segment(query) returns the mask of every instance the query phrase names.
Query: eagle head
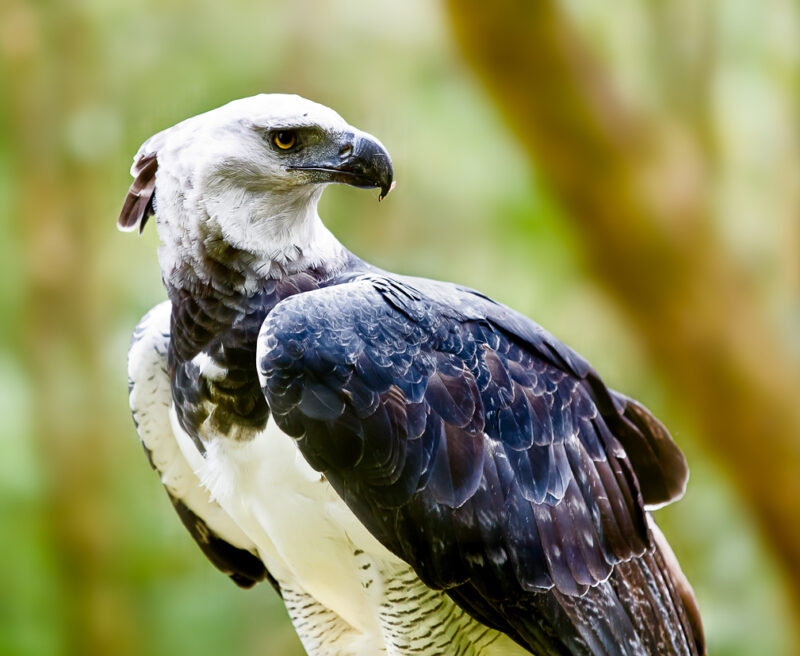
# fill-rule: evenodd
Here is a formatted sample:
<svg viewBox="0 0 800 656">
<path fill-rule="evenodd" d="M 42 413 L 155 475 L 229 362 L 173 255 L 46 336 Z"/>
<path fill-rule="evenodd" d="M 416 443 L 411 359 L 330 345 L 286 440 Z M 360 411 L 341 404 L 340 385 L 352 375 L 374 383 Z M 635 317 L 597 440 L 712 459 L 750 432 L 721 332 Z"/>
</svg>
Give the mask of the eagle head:
<svg viewBox="0 0 800 656">
<path fill-rule="evenodd" d="M 142 229 L 148 217 L 155 213 L 160 236 L 165 245 L 184 248 L 221 242 L 264 258 L 287 257 L 308 248 L 315 237 L 318 199 L 327 183 L 340 182 L 362 188 L 380 188 L 380 199 L 391 189 L 393 174 L 391 158 L 378 139 L 350 125 L 332 109 L 295 95 L 263 94 L 238 100 L 186 120 L 151 137 L 140 147 L 131 170 L 134 178 L 117 225 L 122 230 Z"/>
</svg>

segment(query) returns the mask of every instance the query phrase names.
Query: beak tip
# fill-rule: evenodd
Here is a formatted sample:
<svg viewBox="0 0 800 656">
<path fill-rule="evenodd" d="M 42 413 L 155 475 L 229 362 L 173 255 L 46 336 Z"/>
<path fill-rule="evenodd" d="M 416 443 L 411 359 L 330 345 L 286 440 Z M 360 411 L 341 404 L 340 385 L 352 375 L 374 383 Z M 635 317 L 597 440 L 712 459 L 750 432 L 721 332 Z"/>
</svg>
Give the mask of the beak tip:
<svg viewBox="0 0 800 656">
<path fill-rule="evenodd" d="M 392 181 L 388 186 L 382 186 L 378 199 L 379 202 L 383 200 L 396 186 L 396 181 Z"/>
</svg>

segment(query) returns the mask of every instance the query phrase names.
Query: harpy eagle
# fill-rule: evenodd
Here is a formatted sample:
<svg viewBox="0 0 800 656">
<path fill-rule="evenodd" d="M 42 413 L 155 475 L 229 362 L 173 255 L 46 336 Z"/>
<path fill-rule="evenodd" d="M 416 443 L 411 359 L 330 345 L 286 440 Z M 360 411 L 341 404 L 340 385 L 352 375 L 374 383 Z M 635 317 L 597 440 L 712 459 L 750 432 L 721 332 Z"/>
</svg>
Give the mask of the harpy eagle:
<svg viewBox="0 0 800 656">
<path fill-rule="evenodd" d="M 466 656 L 704 654 L 701 621 L 691 589 L 648 511 L 682 495 L 688 475 L 685 459 L 662 424 L 637 402 L 606 387 L 589 363 L 530 319 L 473 290 L 449 283 L 396 275 L 370 265 L 346 250 L 322 224 L 316 208 L 325 185 L 337 182 L 389 192 L 393 175 L 390 157 L 379 140 L 349 125 L 333 110 L 293 95 L 261 95 L 232 102 L 158 133 L 143 144 L 131 167 L 134 178 L 117 225 L 140 232 L 153 213 L 161 241 L 159 260 L 168 300 L 153 308 L 136 327 L 129 353 L 130 404 L 142 443 L 184 524 L 213 564 L 244 588 L 267 579 L 281 596 L 305 649 L 311 656 L 457 654 Z"/>
</svg>

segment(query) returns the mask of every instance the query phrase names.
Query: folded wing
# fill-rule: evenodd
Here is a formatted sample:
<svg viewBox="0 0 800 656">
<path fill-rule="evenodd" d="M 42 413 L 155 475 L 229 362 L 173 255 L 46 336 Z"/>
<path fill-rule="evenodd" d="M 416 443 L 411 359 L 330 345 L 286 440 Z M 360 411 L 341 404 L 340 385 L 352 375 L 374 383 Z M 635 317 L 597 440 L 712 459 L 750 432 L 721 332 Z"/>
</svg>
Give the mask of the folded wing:
<svg viewBox="0 0 800 656">
<path fill-rule="evenodd" d="M 468 612 L 541 653 L 591 653 L 589 633 L 605 645 L 647 644 L 624 602 L 608 582 L 658 569 L 644 504 L 662 504 L 683 491 L 687 473 L 684 459 L 664 428 L 640 405 L 607 389 L 586 362 L 530 320 L 471 291 L 442 283 L 374 275 L 286 299 L 269 314 L 259 339 L 259 367 L 266 398 L 280 427 L 295 438 L 304 457 L 325 476 L 368 529 L 387 547 L 412 565 L 425 584 L 448 591 Z M 690 622 L 676 621 L 674 629 L 692 643 Z M 586 600 L 605 610 L 593 624 Z M 638 653 L 618 646 L 607 653 Z M 652 596 L 666 594 L 655 586 Z"/>
</svg>

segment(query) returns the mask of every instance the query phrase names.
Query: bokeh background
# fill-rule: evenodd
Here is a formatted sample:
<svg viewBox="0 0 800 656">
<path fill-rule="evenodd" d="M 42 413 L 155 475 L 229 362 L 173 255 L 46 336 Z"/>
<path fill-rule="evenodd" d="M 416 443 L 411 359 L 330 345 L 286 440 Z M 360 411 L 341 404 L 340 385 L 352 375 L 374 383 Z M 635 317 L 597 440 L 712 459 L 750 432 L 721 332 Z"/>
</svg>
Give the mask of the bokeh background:
<svg viewBox="0 0 800 656">
<path fill-rule="evenodd" d="M 670 428 L 692 464 L 692 478 L 684 500 L 656 514 L 698 595 L 711 655 L 798 654 L 800 567 L 800 226 L 798 218 L 800 191 L 800 4 L 795 0 L 614 0 L 386 1 L 236 0 L 42 1 L 4 0 L 0 6 L 0 581 L 0 655 L 300 655 L 301 651 L 281 604 L 268 585 L 242 592 L 210 566 L 180 524 L 138 444 L 127 406 L 125 362 L 128 339 L 139 317 L 163 298 L 152 228 L 138 237 L 116 232 L 115 221 L 130 181 L 127 170 L 138 145 L 153 132 L 234 98 L 265 91 L 295 92 L 329 105 L 354 124 L 380 137 L 393 155 L 398 187 L 379 207 L 374 193 L 339 187 L 326 191 L 320 211 L 329 226 L 352 251 L 389 270 L 460 281 L 520 309 L 589 358 L 609 384 L 645 402 Z"/>
</svg>

